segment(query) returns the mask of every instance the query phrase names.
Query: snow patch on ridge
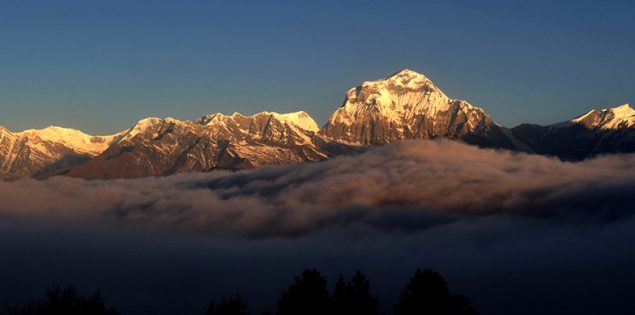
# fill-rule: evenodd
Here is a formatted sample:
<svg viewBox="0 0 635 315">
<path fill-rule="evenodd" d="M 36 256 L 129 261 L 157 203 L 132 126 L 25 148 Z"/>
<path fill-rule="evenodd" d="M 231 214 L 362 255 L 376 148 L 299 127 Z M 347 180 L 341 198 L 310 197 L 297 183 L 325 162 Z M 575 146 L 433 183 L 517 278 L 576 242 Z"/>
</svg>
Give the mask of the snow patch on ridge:
<svg viewBox="0 0 635 315">
<path fill-rule="evenodd" d="M 617 107 L 605 109 L 598 111 L 593 109 L 587 113 L 571 120 L 568 125 L 567 122 L 554 125 L 555 127 L 567 126 L 571 124 L 583 124 L 591 128 L 610 129 L 631 128 L 635 126 L 635 110 L 628 104 L 624 104 Z"/>
<path fill-rule="evenodd" d="M 251 119 L 261 116 L 273 116 L 273 118 L 281 122 L 284 122 L 290 125 L 297 127 L 306 131 L 317 132 L 319 129 L 318 125 L 312 117 L 308 113 L 301 111 L 281 114 L 276 112 L 263 111 L 265 112 L 256 113 L 250 116 L 246 116 L 236 112 L 231 115 L 227 115 L 220 113 L 206 115 L 201 117 L 198 121 L 198 123 L 203 125 L 224 124 L 228 118 L 243 117 Z"/>
<path fill-rule="evenodd" d="M 144 132 L 144 131 L 153 126 L 162 122 L 163 120 L 162 118 L 154 117 L 150 117 L 140 120 L 132 127 L 127 131 L 125 133 L 120 140 L 128 140 L 133 138 L 137 135 Z"/>
<path fill-rule="evenodd" d="M 295 112 L 282 114 L 274 112 L 263 112 L 273 115 L 273 117 L 281 121 L 285 121 L 286 122 L 294 125 L 300 128 L 308 131 L 317 132 L 319 129 L 318 125 L 306 112 L 302 111 Z"/>
<path fill-rule="evenodd" d="M 79 130 L 54 126 L 50 126 L 43 129 L 31 129 L 16 133 L 14 135 L 21 137 L 26 137 L 37 144 L 40 141 L 44 141 L 58 143 L 62 144 L 70 148 L 79 153 L 84 153 L 92 155 L 98 155 L 107 149 L 110 144 L 118 134 L 103 136 L 94 136 L 86 134 Z"/>
</svg>

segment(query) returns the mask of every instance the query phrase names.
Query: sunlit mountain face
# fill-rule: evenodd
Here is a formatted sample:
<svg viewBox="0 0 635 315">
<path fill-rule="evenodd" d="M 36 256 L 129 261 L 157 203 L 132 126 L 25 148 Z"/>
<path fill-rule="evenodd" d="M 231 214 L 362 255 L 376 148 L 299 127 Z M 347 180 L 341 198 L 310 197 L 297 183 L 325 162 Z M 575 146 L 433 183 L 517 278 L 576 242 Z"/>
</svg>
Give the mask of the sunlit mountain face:
<svg viewBox="0 0 635 315">
<path fill-rule="evenodd" d="M 0 315 L 565 315 L 632 315 L 635 296 L 635 121 L 634 99 L 635 1 L 338 1 L 334 0 L 218 1 L 91 1 L 57 0 L 53 1 L 0 1 Z"/>
</svg>

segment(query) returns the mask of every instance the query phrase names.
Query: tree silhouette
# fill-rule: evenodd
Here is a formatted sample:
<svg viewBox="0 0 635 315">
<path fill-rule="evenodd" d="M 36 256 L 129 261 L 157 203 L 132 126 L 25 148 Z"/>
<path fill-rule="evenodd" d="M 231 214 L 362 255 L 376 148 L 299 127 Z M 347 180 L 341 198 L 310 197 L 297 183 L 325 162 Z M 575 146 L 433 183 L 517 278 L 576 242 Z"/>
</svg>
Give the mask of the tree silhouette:
<svg viewBox="0 0 635 315">
<path fill-rule="evenodd" d="M 358 270 L 348 283 L 345 280 L 341 273 L 334 288 L 333 297 L 333 310 L 332 314 L 337 315 L 346 315 L 350 314 L 367 315 L 380 315 L 379 304 L 379 299 L 371 294 L 369 282 L 363 274 Z"/>
<path fill-rule="evenodd" d="M 306 269 L 300 276 L 295 278 L 295 283 L 290 286 L 283 294 L 278 303 L 278 315 L 320 315 L 329 314 L 330 306 L 331 302 L 326 288 L 327 282 L 320 272 L 315 269 Z"/>
<path fill-rule="evenodd" d="M 479 314 L 475 307 L 472 305 L 467 297 L 464 296 L 459 294 L 454 294 L 453 297 L 453 302 L 455 310 L 455 314 L 466 315 L 477 315 Z"/>
<path fill-rule="evenodd" d="M 327 291 L 327 281 L 323 275 L 315 269 L 305 269 L 282 295 L 278 302 L 277 315 L 381 315 L 378 298 L 371 294 L 369 280 L 358 270 L 348 281 L 340 274 L 333 291 L 332 298 Z M 466 297 L 451 293 L 444 279 L 437 272 L 418 269 L 403 290 L 401 295 L 393 310 L 393 315 L 479 315 Z M 104 299 L 99 292 L 86 296 L 79 295 L 73 286 L 64 287 L 56 286 L 48 290 L 44 299 L 21 306 L 7 308 L 6 315 L 120 315 L 117 310 L 107 305 Z M 219 303 L 211 302 L 204 315 L 249 315 L 247 308 L 239 294 L 221 299 Z M 260 315 L 272 315 L 268 311 Z"/>
<path fill-rule="evenodd" d="M 242 300 L 239 294 L 234 295 L 227 298 L 222 298 L 220 302 L 217 306 L 214 302 L 211 302 L 205 315 L 248 315 L 247 308 L 246 304 Z"/>
<path fill-rule="evenodd" d="M 454 295 L 449 292 L 447 285 L 443 278 L 437 273 L 427 269 L 423 270 L 418 269 L 415 274 L 402 292 L 398 302 L 394 307 L 393 315 L 419 315 L 423 314 L 446 315 L 474 315 L 478 313 L 464 296 Z"/>
<path fill-rule="evenodd" d="M 74 286 L 70 286 L 63 288 L 58 285 L 47 291 L 45 300 L 33 302 L 24 306 L 9 308 L 8 315 L 100 315 L 116 315 L 120 314 L 117 310 L 111 307 L 107 307 L 105 301 L 99 292 L 97 292 L 90 296 L 79 296 Z"/>
</svg>

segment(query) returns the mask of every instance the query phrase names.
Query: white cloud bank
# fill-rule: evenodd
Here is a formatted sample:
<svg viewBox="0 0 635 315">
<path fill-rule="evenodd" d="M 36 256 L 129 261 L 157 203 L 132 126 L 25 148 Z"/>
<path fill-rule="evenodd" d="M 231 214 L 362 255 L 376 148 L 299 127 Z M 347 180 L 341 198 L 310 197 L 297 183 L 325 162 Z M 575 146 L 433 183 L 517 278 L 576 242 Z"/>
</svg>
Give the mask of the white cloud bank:
<svg viewBox="0 0 635 315">
<path fill-rule="evenodd" d="M 72 178 L 58 177 L 43 181 L 27 180 L 0 183 L 0 219 L 18 216 L 54 217 L 150 223 L 198 230 L 213 235 L 237 234 L 251 237 L 304 235 L 324 229 L 335 229 L 353 225 L 363 225 L 386 230 L 415 230 L 477 216 L 504 214 L 572 221 L 604 222 L 630 215 L 635 206 L 635 155 L 613 155 L 575 163 L 564 162 L 546 157 L 482 149 L 446 140 L 433 141 L 408 141 L 376 148 L 360 155 L 340 157 L 320 163 L 272 167 L 236 173 L 184 174 L 169 177 L 106 181 L 86 181 Z"/>
</svg>

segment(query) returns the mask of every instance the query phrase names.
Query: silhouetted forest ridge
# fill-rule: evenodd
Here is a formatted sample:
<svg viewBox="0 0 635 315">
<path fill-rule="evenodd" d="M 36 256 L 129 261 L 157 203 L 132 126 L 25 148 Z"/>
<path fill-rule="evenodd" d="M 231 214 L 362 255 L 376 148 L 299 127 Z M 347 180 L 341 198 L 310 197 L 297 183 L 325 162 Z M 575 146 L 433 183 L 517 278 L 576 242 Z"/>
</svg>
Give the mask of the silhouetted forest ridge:
<svg viewBox="0 0 635 315">
<path fill-rule="evenodd" d="M 349 279 L 340 274 L 330 295 L 327 289 L 327 280 L 317 269 L 305 269 L 282 294 L 278 301 L 276 313 L 265 312 L 260 315 L 376 315 L 383 315 L 378 298 L 372 294 L 369 281 L 364 274 L 358 271 Z M 478 313 L 466 297 L 450 292 L 444 279 L 435 271 L 418 269 L 403 289 L 399 298 L 389 314 L 398 315 L 473 315 Z M 7 306 L 5 314 L 10 315 L 120 315 L 119 311 L 114 306 L 109 306 L 99 292 L 86 296 L 81 296 L 73 286 L 64 287 L 56 286 L 48 290 L 44 299 L 20 306 Z M 250 315 L 247 305 L 239 293 L 210 303 L 204 315 Z"/>
</svg>

